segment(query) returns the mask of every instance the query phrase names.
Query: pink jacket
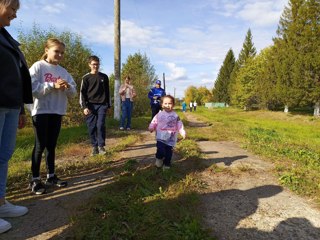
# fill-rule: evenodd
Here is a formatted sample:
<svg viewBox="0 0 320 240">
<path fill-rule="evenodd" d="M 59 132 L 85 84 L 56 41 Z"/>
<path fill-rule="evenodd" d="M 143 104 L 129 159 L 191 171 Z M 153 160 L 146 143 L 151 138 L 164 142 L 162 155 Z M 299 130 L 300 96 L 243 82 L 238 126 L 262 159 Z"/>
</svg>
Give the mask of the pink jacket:
<svg viewBox="0 0 320 240">
<path fill-rule="evenodd" d="M 126 97 L 126 85 L 124 84 L 123 83 L 120 87 L 119 92 L 122 101 L 125 101 Z M 133 98 L 136 96 L 136 92 L 133 85 L 127 85 L 129 89 L 129 91 L 130 101 L 133 102 Z"/>
<path fill-rule="evenodd" d="M 182 122 L 179 117 L 174 111 L 168 112 L 164 111 L 160 111 L 153 119 L 150 124 L 149 126 L 149 130 L 152 131 L 156 130 L 156 137 L 157 141 L 161 141 L 170 146 L 175 146 L 177 141 L 177 135 L 178 131 L 184 138 L 186 134 L 186 133 Z"/>
</svg>

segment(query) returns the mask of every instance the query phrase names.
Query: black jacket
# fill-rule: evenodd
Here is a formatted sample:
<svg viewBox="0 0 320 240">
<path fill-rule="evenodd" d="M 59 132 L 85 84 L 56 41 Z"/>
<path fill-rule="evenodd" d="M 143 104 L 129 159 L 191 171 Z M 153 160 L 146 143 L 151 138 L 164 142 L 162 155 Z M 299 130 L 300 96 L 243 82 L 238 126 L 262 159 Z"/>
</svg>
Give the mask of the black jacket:
<svg viewBox="0 0 320 240">
<path fill-rule="evenodd" d="M 24 112 L 23 103 L 33 103 L 32 90 L 31 79 L 28 67 L 25 59 L 22 52 L 20 51 L 19 46 L 20 44 L 12 38 L 10 34 L 2 27 L 0 30 L 0 107 L 9 108 L 18 108 L 22 107 L 22 112 Z"/>
</svg>

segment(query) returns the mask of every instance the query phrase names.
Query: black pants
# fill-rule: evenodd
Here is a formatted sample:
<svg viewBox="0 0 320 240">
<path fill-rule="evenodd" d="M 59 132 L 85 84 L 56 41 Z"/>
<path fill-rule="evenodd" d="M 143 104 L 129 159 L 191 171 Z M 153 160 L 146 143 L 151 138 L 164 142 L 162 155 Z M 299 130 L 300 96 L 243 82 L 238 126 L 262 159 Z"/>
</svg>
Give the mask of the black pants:
<svg viewBox="0 0 320 240">
<path fill-rule="evenodd" d="M 173 153 L 173 147 L 166 144 L 160 141 L 157 141 L 156 145 L 157 147 L 156 158 L 161 159 L 163 159 L 163 164 L 166 166 L 171 166 L 171 161 Z"/>
<path fill-rule="evenodd" d="M 33 125 L 35 136 L 35 143 L 32 154 L 32 174 L 34 178 L 39 177 L 40 175 L 40 168 L 43 151 L 46 150 L 45 154 L 47 173 L 52 175 L 55 171 L 55 150 L 57 142 L 61 127 L 62 116 L 57 114 L 40 114 L 32 117 Z"/>
<path fill-rule="evenodd" d="M 151 105 L 152 115 L 151 121 L 157 113 L 161 110 L 161 108 L 160 104 L 156 105 Z"/>
</svg>

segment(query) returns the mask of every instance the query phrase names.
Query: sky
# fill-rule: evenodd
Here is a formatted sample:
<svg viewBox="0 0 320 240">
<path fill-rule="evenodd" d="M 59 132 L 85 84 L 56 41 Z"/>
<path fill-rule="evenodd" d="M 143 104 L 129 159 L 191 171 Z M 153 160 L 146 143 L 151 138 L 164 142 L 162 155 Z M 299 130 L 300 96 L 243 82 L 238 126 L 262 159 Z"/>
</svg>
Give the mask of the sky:
<svg viewBox="0 0 320 240">
<path fill-rule="evenodd" d="M 272 38 L 276 36 L 276 30 L 284 7 L 288 4 L 288 0 L 135 0 L 125 0 L 121 3 L 121 62 L 125 63 L 128 56 L 137 53 L 146 54 L 158 77 L 162 81 L 164 73 L 166 84 L 166 92 L 179 98 L 183 98 L 185 90 L 190 86 L 213 88 L 218 72 L 229 49 L 233 49 L 236 59 L 241 49 L 247 32 L 250 27 L 253 37 L 253 42 L 258 52 L 266 47 L 272 45 Z M 82 37 L 83 43 L 101 58 L 101 71 L 109 75 L 114 72 L 114 1 L 110 0 L 21 0 L 21 6 L 17 14 L 17 19 L 13 20 L 7 29 L 16 39 L 18 30 L 26 32 L 35 24 L 44 30 L 52 28 L 58 31 L 70 31 L 78 34 Z"/>
</svg>

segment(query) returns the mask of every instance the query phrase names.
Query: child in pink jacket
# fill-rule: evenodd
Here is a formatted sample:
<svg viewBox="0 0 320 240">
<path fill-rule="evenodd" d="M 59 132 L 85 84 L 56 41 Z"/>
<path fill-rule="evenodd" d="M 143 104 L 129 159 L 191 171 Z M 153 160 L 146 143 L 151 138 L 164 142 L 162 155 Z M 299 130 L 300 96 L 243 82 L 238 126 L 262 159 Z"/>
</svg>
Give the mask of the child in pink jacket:
<svg viewBox="0 0 320 240">
<path fill-rule="evenodd" d="M 161 101 L 162 111 L 155 115 L 151 122 L 149 126 L 149 131 L 151 132 L 156 131 L 157 148 L 155 165 L 158 167 L 163 167 L 164 170 L 170 168 L 171 164 L 171 160 L 173 152 L 173 148 L 176 144 L 178 131 L 185 140 L 186 134 L 183 124 L 179 117 L 173 110 L 175 102 L 174 98 L 169 95 L 165 95 L 167 96 L 162 97 Z"/>
</svg>

